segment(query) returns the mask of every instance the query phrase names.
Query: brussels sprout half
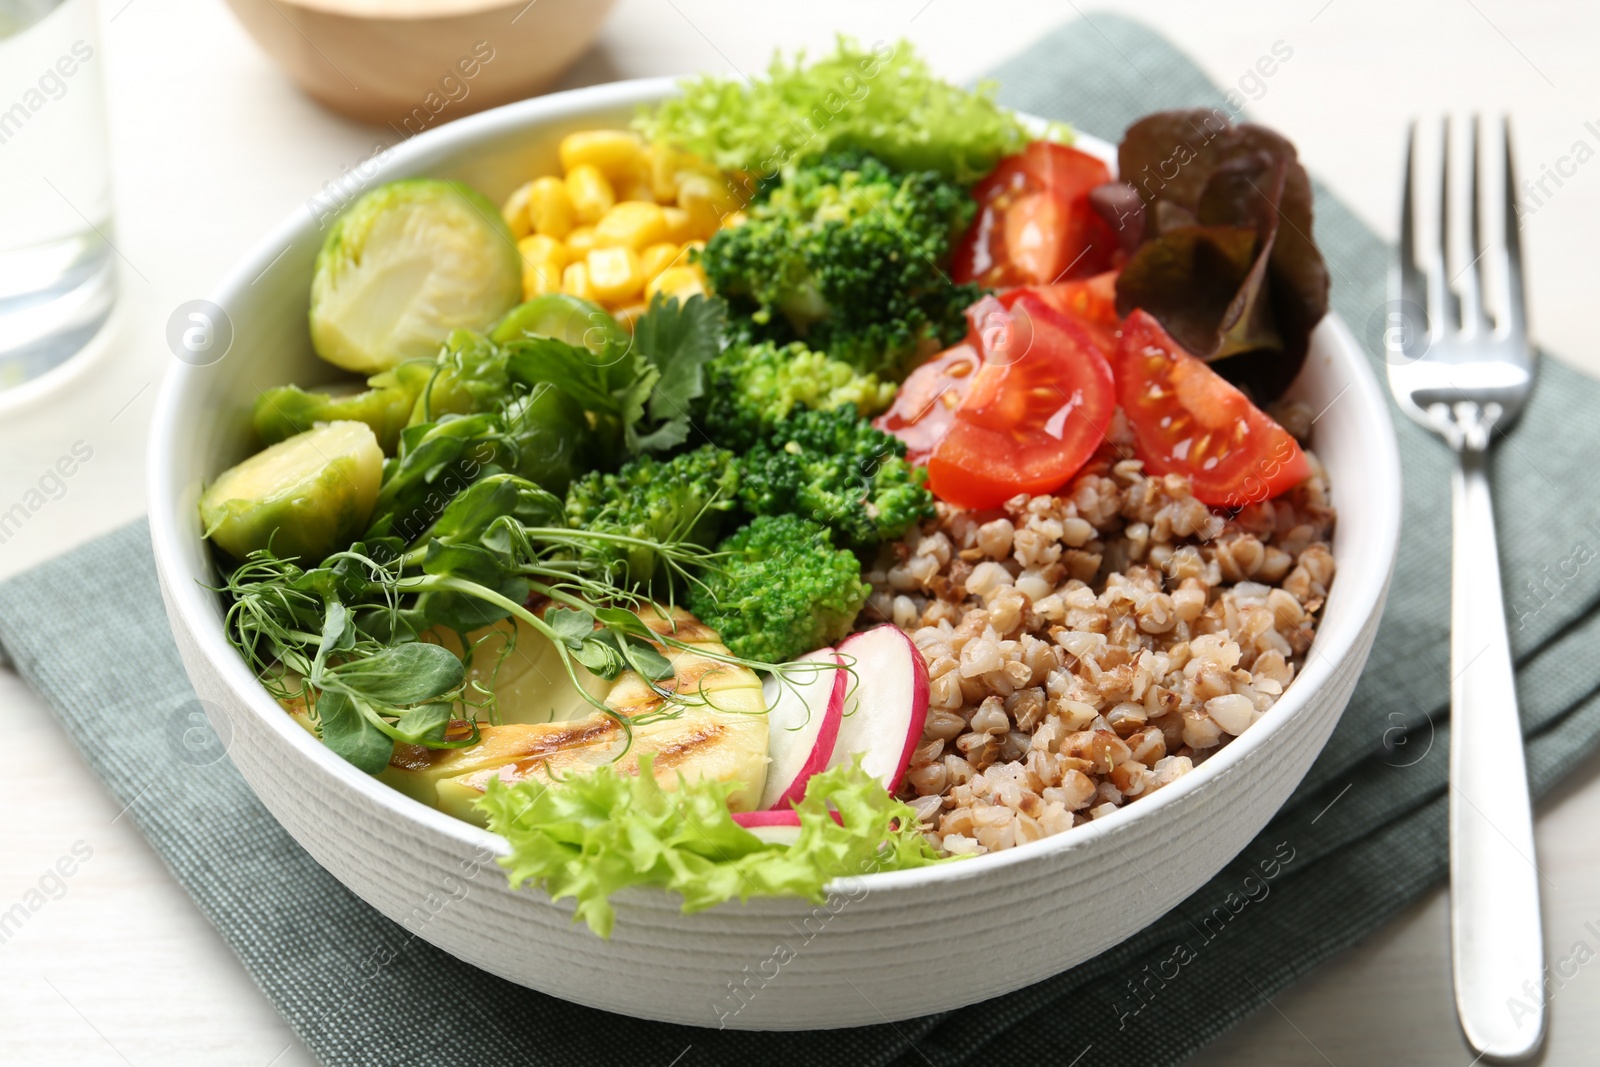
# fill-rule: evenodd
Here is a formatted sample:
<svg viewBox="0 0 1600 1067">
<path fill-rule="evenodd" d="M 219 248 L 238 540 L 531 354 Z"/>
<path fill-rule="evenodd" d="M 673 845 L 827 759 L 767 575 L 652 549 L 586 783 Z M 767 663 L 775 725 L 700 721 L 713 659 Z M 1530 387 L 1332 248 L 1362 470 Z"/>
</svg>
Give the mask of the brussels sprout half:
<svg viewBox="0 0 1600 1067">
<path fill-rule="evenodd" d="M 311 566 L 354 541 L 363 532 L 373 511 L 382 477 L 383 456 L 371 427 L 362 422 L 344 421 L 330 423 L 275 444 L 221 474 L 201 496 L 199 507 L 205 535 L 236 560 L 269 545 L 277 556 Z"/>
<path fill-rule="evenodd" d="M 333 385 L 318 391 L 307 391 L 292 385 L 266 389 L 257 397 L 251 421 L 264 444 L 271 445 L 313 428 L 316 424 L 338 421 L 356 421 L 365 423 L 372 428 L 385 455 L 392 455 L 397 447 L 400 433 L 409 422 L 418 396 L 434 372 L 431 363 L 407 363 L 369 379 L 365 391 L 354 385 Z"/>
<path fill-rule="evenodd" d="M 325 361 L 366 375 L 387 370 L 408 359 L 432 359 L 453 329 L 485 331 L 517 303 L 521 295 L 521 264 L 514 240 L 498 209 L 480 194 L 462 183 L 425 179 L 408 179 L 389 183 L 366 194 L 338 219 L 318 255 L 311 291 L 310 329 L 314 348 Z"/>
</svg>

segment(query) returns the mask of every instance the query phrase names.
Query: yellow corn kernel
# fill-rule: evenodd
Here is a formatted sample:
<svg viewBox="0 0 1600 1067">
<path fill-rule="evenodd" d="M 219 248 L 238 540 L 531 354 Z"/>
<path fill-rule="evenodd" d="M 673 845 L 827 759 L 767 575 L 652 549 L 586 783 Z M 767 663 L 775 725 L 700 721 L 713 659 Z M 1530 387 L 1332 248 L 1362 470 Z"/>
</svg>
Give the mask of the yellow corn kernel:
<svg viewBox="0 0 1600 1067">
<path fill-rule="evenodd" d="M 648 309 L 644 303 L 634 303 L 613 311 L 612 315 L 615 320 L 627 330 L 632 331 L 637 321 Z"/>
<path fill-rule="evenodd" d="M 561 287 L 562 292 L 581 299 L 592 300 L 597 299 L 591 282 L 587 264 L 583 261 L 577 261 L 568 264 L 563 271 Z"/>
<path fill-rule="evenodd" d="M 713 179 L 720 179 L 720 172 L 707 161 L 666 144 L 653 144 L 644 151 L 650 170 L 650 178 L 655 197 L 662 204 L 676 204 L 682 173 L 702 174 Z"/>
<path fill-rule="evenodd" d="M 523 260 L 523 294 L 525 300 L 561 290 L 563 270 L 568 261 L 567 250 L 560 242 L 549 236 L 536 234 L 522 238 L 518 243 L 518 250 Z"/>
<path fill-rule="evenodd" d="M 572 230 L 567 236 L 565 244 L 570 254 L 570 259 L 581 259 L 592 249 L 598 246 L 596 232 L 593 226 L 580 226 Z"/>
<path fill-rule="evenodd" d="M 637 298 L 645 285 L 638 255 L 629 247 L 611 247 L 591 249 L 586 259 L 589 284 L 597 300 L 610 304 L 622 303 Z"/>
<path fill-rule="evenodd" d="M 678 196 L 678 171 L 692 168 L 690 157 L 667 144 L 653 144 L 645 150 L 653 196 L 661 204 L 675 204 Z"/>
<path fill-rule="evenodd" d="M 626 131 L 601 129 L 576 132 L 564 138 L 559 147 L 559 156 L 563 167 L 569 175 L 579 167 L 586 165 L 595 167 L 615 185 L 625 185 L 636 176 L 648 173 L 643 142 L 638 136 Z"/>
<path fill-rule="evenodd" d="M 530 183 L 527 212 L 531 231 L 559 240 L 564 239 L 576 224 L 576 211 L 565 182 L 560 177 L 544 176 Z"/>
<path fill-rule="evenodd" d="M 723 180 L 695 172 L 679 171 L 678 207 L 688 213 L 690 237 L 708 238 L 719 229 L 724 218 L 740 208 L 742 204 Z"/>
<path fill-rule="evenodd" d="M 569 171 L 566 177 L 566 189 L 573 205 L 577 219 L 581 223 L 591 225 L 599 220 L 616 202 L 615 192 L 611 183 L 603 173 L 592 164 L 580 164 Z"/>
<path fill-rule="evenodd" d="M 666 226 L 665 240 L 680 245 L 694 236 L 690 231 L 690 215 L 682 209 L 674 206 L 664 206 L 662 210 Z"/>
<path fill-rule="evenodd" d="M 650 184 L 646 175 L 630 183 L 625 182 L 616 187 L 617 198 L 618 202 L 641 202 L 649 204 L 655 204 Z"/>
<path fill-rule="evenodd" d="M 705 293 L 704 277 L 698 268 L 687 266 L 674 266 L 666 269 L 649 282 L 646 288 L 646 299 L 653 299 L 657 292 L 668 298 L 674 297 L 685 302 L 690 296 Z"/>
<path fill-rule="evenodd" d="M 529 214 L 530 199 L 535 182 L 527 182 L 517 188 L 505 202 L 502 208 L 502 214 L 514 237 L 519 239 L 528 235 L 534 229 Z"/>
<path fill-rule="evenodd" d="M 748 216 L 742 209 L 731 213 L 722 220 L 722 228 L 730 228 L 740 226 L 748 221 Z"/>
<path fill-rule="evenodd" d="M 595 226 L 596 245 L 600 247 L 617 246 L 629 247 L 637 251 L 664 240 L 667 224 L 661 208 L 652 202 L 624 201 L 615 205 Z"/>
<path fill-rule="evenodd" d="M 678 245 L 670 242 L 663 242 L 649 246 L 640 253 L 641 272 L 647 284 L 663 271 L 678 261 L 682 251 Z"/>
<path fill-rule="evenodd" d="M 676 204 L 678 200 L 678 151 L 669 145 L 654 144 L 644 150 L 645 165 L 650 168 L 650 194 L 660 204 Z"/>
</svg>

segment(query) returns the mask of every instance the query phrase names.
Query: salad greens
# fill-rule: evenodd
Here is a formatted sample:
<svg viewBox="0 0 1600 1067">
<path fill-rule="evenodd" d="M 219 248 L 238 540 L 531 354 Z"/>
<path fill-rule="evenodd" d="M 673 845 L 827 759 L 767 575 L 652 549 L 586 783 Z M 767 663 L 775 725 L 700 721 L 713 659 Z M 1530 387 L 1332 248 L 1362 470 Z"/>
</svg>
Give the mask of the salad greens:
<svg viewBox="0 0 1600 1067">
<path fill-rule="evenodd" d="M 609 325 L 585 336 L 585 343 L 595 343 L 595 350 L 553 338 L 529 337 L 507 343 L 508 371 L 516 382 L 529 386 L 544 382 L 555 386 L 596 418 L 596 434 L 603 440 L 619 440 L 627 454 L 668 451 L 689 440 L 689 406 L 704 394 L 706 365 L 720 351 L 727 310 L 724 302 L 695 295 L 681 302 L 658 295 L 638 321 L 631 337 L 598 307 L 590 313 Z"/>
<path fill-rule="evenodd" d="M 442 646 L 422 639 L 431 631 L 454 631 L 471 658 L 472 633 L 510 615 L 551 640 L 567 677 L 598 712 L 616 716 L 577 682 L 576 665 L 610 680 L 628 668 L 651 680 L 671 675 L 655 645 L 688 647 L 672 635 L 655 635 L 629 609 L 643 604 L 619 579 L 610 548 L 634 539 L 601 531 L 574 531 L 561 522 L 561 503 L 553 495 L 513 474 L 488 475 L 455 497 L 421 538 L 409 546 L 394 536 L 358 543 L 307 568 L 261 549 L 228 575 L 226 590 L 232 600 L 225 623 L 235 644 L 278 699 L 308 703 L 324 743 L 367 773 L 382 771 L 396 742 L 432 748 L 455 748 L 477 743 L 479 714 L 496 721 L 492 690 L 465 686 L 463 660 Z M 680 570 L 705 561 L 706 553 L 688 544 L 653 545 L 662 566 Z M 532 595 L 556 606 L 542 615 L 525 606 Z M 694 693 L 678 693 L 679 706 L 699 700 Z"/>
<path fill-rule="evenodd" d="M 509 788 L 494 780 L 479 804 L 488 816 L 489 828 L 507 839 L 512 852 L 501 860 L 514 887 L 529 883 L 543 886 L 553 899 L 575 898 L 576 916 L 602 937 L 610 936 L 616 916 L 609 897 L 628 886 L 654 886 L 680 893 L 687 914 L 730 900 L 793 894 L 821 903 L 825 885 L 836 878 L 941 862 L 919 829 L 915 811 L 893 797 L 857 763 L 814 775 L 797 809 L 801 826 L 798 839 L 789 846 L 768 843 L 735 823 L 727 807 L 731 784 L 680 779 L 676 791 L 663 791 L 645 758 L 637 775 L 620 774 L 609 766 L 553 784 L 533 779 Z"/>
<path fill-rule="evenodd" d="M 667 143 L 707 160 L 724 171 L 746 172 L 761 180 L 773 178 L 786 167 L 840 149 L 869 150 L 900 171 L 935 171 L 957 182 L 970 183 L 985 175 L 1001 157 L 1020 150 L 1033 136 L 1011 112 L 994 102 L 994 84 L 984 82 L 969 92 L 938 78 L 906 43 L 877 42 L 868 50 L 841 34 L 833 54 L 808 62 L 803 52 L 788 60 L 775 54 L 765 77 L 751 81 L 710 75 L 682 82 L 682 92 L 639 114 L 633 125 L 650 141 Z M 1050 131 L 1058 139 L 1070 137 L 1064 127 Z"/>
</svg>

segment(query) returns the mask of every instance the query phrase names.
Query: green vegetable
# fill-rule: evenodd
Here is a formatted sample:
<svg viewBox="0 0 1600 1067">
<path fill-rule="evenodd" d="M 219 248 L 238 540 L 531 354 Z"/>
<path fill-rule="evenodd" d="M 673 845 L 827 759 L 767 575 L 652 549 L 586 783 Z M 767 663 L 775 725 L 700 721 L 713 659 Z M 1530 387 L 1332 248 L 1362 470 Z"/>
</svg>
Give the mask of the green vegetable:
<svg viewBox="0 0 1600 1067">
<path fill-rule="evenodd" d="M 628 342 L 628 332 L 607 312 L 595 303 L 562 293 L 552 293 L 539 296 L 514 308 L 492 331 L 491 340 L 501 344 L 526 337 L 546 337 L 564 341 L 572 345 L 582 345 L 597 353 Z"/>
<path fill-rule="evenodd" d="M 469 331 L 453 332 L 416 404 L 416 408 L 386 469 L 369 538 L 396 535 L 408 541 L 434 520 L 451 497 L 484 474 L 502 470 L 520 474 L 554 492 L 564 492 L 580 469 L 594 463 L 605 467 L 642 452 L 671 450 L 688 438 L 689 410 L 704 389 L 704 365 L 719 351 L 725 304 L 697 296 L 684 303 L 656 299 L 629 335 L 596 308 L 599 351 L 529 332 L 536 322 L 550 323 L 533 303 L 516 331 L 523 336 L 501 344 Z M 641 583 L 654 573 L 653 554 L 647 547 L 634 555 Z M 544 310 L 579 312 L 582 306 L 546 304 Z M 647 522 L 650 529 L 671 529 Z"/>
<path fill-rule="evenodd" d="M 716 632 L 735 655 L 769 662 L 785 662 L 802 653 L 833 643 L 848 633 L 871 589 L 862 579 L 860 564 L 852 552 L 832 547 L 830 533 L 825 526 L 791 514 L 758 517 L 717 546 L 718 561 L 689 592 L 689 609 Z"/>
<path fill-rule="evenodd" d="M 366 525 L 379 492 L 383 455 L 371 428 L 362 422 L 332 422 L 271 446 L 221 474 L 201 496 L 199 507 L 204 535 L 236 560 L 269 546 L 280 558 L 318 560 L 353 541 Z"/>
<path fill-rule="evenodd" d="M 622 609 L 600 608 L 595 611 L 554 608 L 546 614 L 546 620 L 576 661 L 603 680 L 614 681 L 626 670 L 633 669 L 643 678 L 657 682 L 672 678 L 677 674 L 674 665 L 650 644 L 656 637 L 634 615 Z M 596 629 L 597 619 L 610 618 L 614 625 Z"/>
<path fill-rule="evenodd" d="M 931 171 L 898 174 L 871 155 L 834 155 L 798 168 L 749 203 L 746 223 L 717 231 L 699 256 L 712 289 L 729 300 L 732 310 L 750 317 L 757 336 L 780 340 L 794 336 L 865 371 L 895 373 L 961 337 L 967 329 L 963 311 L 980 295 L 973 285 L 953 285 L 945 271 L 954 242 L 970 220 L 975 206 L 964 190 Z"/>
<path fill-rule="evenodd" d="M 701 425 L 710 439 L 725 447 L 743 450 L 762 438 L 798 408 L 830 410 L 852 403 L 863 416 L 874 416 L 888 407 L 895 393 L 895 385 L 872 374 L 862 375 L 848 364 L 812 350 L 798 342 L 783 346 L 765 342 L 730 346 L 708 366 L 710 381 Z"/>
<path fill-rule="evenodd" d="M 253 413 L 253 421 L 257 434 L 265 444 L 273 444 L 313 428 L 316 424 L 337 421 L 362 421 L 372 428 L 385 454 L 392 454 L 397 446 L 400 433 L 410 420 L 417 397 L 432 373 L 430 365 L 422 362 L 409 362 L 370 378 L 366 390 L 340 392 L 337 387 L 317 392 L 306 392 L 293 385 L 267 389 L 258 396 Z"/>
<path fill-rule="evenodd" d="M 705 394 L 707 365 L 719 354 L 726 321 L 726 302 L 694 294 L 686 302 L 657 295 L 634 325 L 633 343 L 660 375 L 647 403 L 647 418 L 657 426 L 652 437 L 675 446 L 688 438 L 691 406 Z"/>
<path fill-rule="evenodd" d="M 505 410 L 507 433 L 516 450 L 515 459 L 502 460 L 508 469 L 555 494 L 564 494 L 573 480 L 587 469 L 589 457 L 594 449 L 594 436 L 580 408 L 554 386 L 541 385 L 507 403 Z"/>
<path fill-rule="evenodd" d="M 312 713 L 319 736 L 328 747 L 369 775 L 387 767 L 395 741 L 444 748 L 464 747 L 477 741 L 477 726 L 455 736 L 446 736 L 455 706 L 465 699 L 463 662 L 443 646 L 415 641 L 416 632 L 398 627 L 381 607 L 361 603 L 377 592 L 380 603 L 388 600 L 383 559 L 392 557 L 393 544 L 359 544 L 325 559 L 320 567 L 304 569 L 264 551 L 254 553 L 229 576 L 227 589 L 234 599 L 225 618 L 230 639 L 276 698 L 303 700 Z M 374 618 L 390 624 L 374 632 Z"/>
<path fill-rule="evenodd" d="M 840 534 L 843 542 L 855 547 L 867 547 L 902 536 L 912 525 L 934 514 L 932 495 L 925 485 L 926 472 L 905 462 L 905 443 L 872 427 L 848 405 L 830 412 L 805 410 L 777 426 L 767 440 L 749 451 L 741 460 L 740 502 L 753 514 L 798 513 L 825 524 Z"/>
<path fill-rule="evenodd" d="M 644 586 L 656 577 L 658 566 L 657 542 L 709 545 L 714 541 L 725 514 L 736 506 L 739 472 L 731 454 L 708 444 L 662 462 L 646 455 L 628 463 L 615 473 L 593 472 L 574 482 L 568 491 L 565 508 L 568 524 L 575 529 L 603 532 L 635 540 L 617 543 L 608 550 L 616 582 Z"/>
<path fill-rule="evenodd" d="M 438 517 L 451 499 L 484 474 L 492 472 L 499 457 L 515 449 L 499 413 L 483 412 L 470 415 L 448 414 L 436 421 L 409 426 L 402 432 L 396 455 L 386 462 L 371 522 L 362 540 L 396 535 L 409 544 Z"/>
<path fill-rule="evenodd" d="M 842 35 L 833 54 L 808 64 L 802 52 L 789 63 L 776 54 L 764 78 L 753 80 L 705 76 L 680 82 L 680 94 L 641 114 L 633 125 L 650 140 L 670 143 L 704 158 L 724 170 L 748 172 L 766 181 L 790 164 L 840 149 L 869 149 L 894 166 L 909 170 L 933 170 L 951 179 L 969 184 L 989 172 L 1000 158 L 1019 150 L 1033 137 L 1011 112 L 996 104 L 991 82 L 967 91 L 937 78 L 906 42 L 875 44 L 869 52 Z M 1052 134 L 1065 139 L 1064 127 Z"/>
<path fill-rule="evenodd" d="M 409 546 L 396 536 L 374 537 L 305 567 L 265 549 L 254 551 L 227 576 L 227 630 L 230 641 L 276 697 L 305 701 L 320 736 L 338 753 L 370 774 L 382 770 L 394 741 L 440 749 L 476 744 L 479 717 L 495 721 L 493 685 L 467 684 L 461 657 L 417 638 L 440 629 L 455 631 L 470 657 L 473 644 L 465 635 L 511 615 L 549 640 L 576 692 L 603 714 L 617 714 L 578 682 L 577 664 L 595 663 L 605 671 L 632 665 L 647 677 L 661 677 L 661 659 L 644 641 L 682 650 L 693 647 L 671 635 L 650 635 L 631 612 L 593 605 L 642 606 L 640 597 L 611 580 L 614 546 L 638 547 L 640 542 L 603 531 L 570 529 L 564 524 L 560 500 L 531 482 L 506 473 L 488 473 L 453 495 L 436 518 Z M 688 567 L 705 567 L 710 553 L 687 543 L 648 544 L 658 568 L 686 581 Z M 549 621 L 525 607 L 531 595 L 571 610 Z M 656 715 L 672 714 L 695 696 L 671 697 Z M 456 418 L 437 424 L 446 428 L 468 420 Z M 587 618 L 588 633 L 576 633 Z"/>
<path fill-rule="evenodd" d="M 465 184 L 427 179 L 408 179 L 385 184 L 363 196 L 335 222 L 317 258 L 311 293 L 310 329 L 313 344 L 320 357 L 338 366 L 361 373 L 384 371 L 408 359 L 432 359 L 453 330 L 487 330 L 520 300 L 522 263 L 511 234 L 495 205 Z"/>
<path fill-rule="evenodd" d="M 628 886 L 649 885 L 680 893 L 686 914 L 734 899 L 794 894 L 821 903 L 826 885 L 835 878 L 929 865 L 940 860 L 919 829 L 915 811 L 890 795 L 858 765 L 828 770 L 809 779 L 805 798 L 796 806 L 802 824 L 799 838 L 788 847 L 765 842 L 733 822 L 726 803 L 736 784 L 680 779 L 676 792 L 663 791 L 643 759 L 638 775 L 619 774 L 611 765 L 552 784 L 532 778 L 510 787 L 493 780 L 479 805 L 487 815 L 490 829 L 509 840 L 511 854 L 501 860 L 513 886 L 539 884 L 556 900 L 571 897 L 577 901 L 576 916 L 602 937 L 610 937 L 616 917 L 609 897 Z"/>
<path fill-rule="evenodd" d="M 499 415 L 494 449 L 477 453 L 482 465 L 494 464 L 537 483 L 554 493 L 562 493 L 585 465 L 596 444 L 582 408 L 548 382 L 530 386 L 510 380 L 506 348 L 470 331 L 455 331 L 432 366 L 410 416 L 411 426 L 428 425 L 448 416 Z M 397 372 L 423 365 L 409 363 L 397 368 Z"/>
<path fill-rule="evenodd" d="M 510 378 L 527 386 L 544 383 L 556 386 L 593 417 L 598 438 L 619 443 L 623 455 L 635 455 L 648 451 L 670 451 L 688 438 L 690 405 L 704 390 L 704 365 L 718 353 L 726 308 L 723 301 L 696 296 L 684 302 L 657 297 L 636 323 L 633 335 L 604 340 L 598 351 L 552 338 L 526 336 L 506 344 Z"/>
<path fill-rule="evenodd" d="M 468 415 L 497 410 L 511 398 L 511 384 L 507 369 L 507 356 L 501 348 L 483 335 L 469 330 L 456 330 L 451 333 L 431 363 L 429 375 L 419 392 L 408 424 L 415 425 L 435 421 L 448 414 Z"/>
<path fill-rule="evenodd" d="M 1138 306 L 1154 316 L 1183 347 L 1212 364 L 1213 369 L 1264 403 L 1278 398 L 1294 380 L 1306 357 L 1311 331 L 1328 310 L 1329 271 L 1312 239 L 1312 190 L 1292 143 L 1266 128 L 1250 124 L 1218 126 L 1215 112 L 1201 109 L 1162 112 L 1146 116 L 1129 127 L 1119 148 L 1119 173 L 1132 185 L 1143 205 L 1117 219 L 1144 240 L 1117 277 L 1117 313 L 1124 316 Z"/>
</svg>

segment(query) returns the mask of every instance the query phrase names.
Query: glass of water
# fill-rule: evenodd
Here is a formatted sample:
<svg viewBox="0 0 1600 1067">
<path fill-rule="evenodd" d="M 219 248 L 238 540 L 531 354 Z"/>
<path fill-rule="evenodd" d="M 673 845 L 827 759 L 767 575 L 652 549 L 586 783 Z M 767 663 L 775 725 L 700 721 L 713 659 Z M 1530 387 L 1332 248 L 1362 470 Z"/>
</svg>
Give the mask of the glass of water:
<svg viewBox="0 0 1600 1067">
<path fill-rule="evenodd" d="M 63 362 L 84 347 L 108 319 L 116 290 L 101 53 L 94 0 L 0 0 L 0 390 L 19 384 Z"/>
</svg>

